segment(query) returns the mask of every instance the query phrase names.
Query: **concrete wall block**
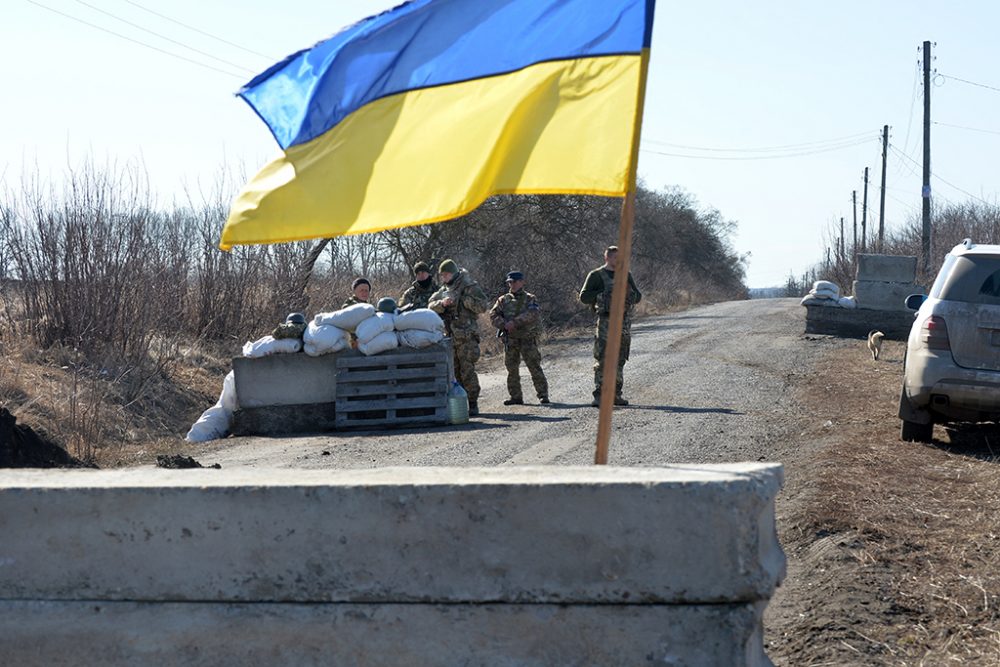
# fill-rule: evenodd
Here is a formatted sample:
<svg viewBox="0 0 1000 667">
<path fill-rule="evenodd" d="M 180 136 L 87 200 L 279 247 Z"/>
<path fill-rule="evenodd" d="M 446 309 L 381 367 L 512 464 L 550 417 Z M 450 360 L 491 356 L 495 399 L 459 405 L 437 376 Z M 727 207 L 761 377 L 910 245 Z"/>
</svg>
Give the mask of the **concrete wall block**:
<svg viewBox="0 0 1000 667">
<path fill-rule="evenodd" d="M 0 601 L 0 655 L 3 663 L 23 667 L 49 667 L 53 665 L 156 666 L 193 667 L 227 665 L 270 667 L 274 665 L 360 667 L 451 667 L 458 665 L 501 667 L 548 667 L 554 665 L 590 665 L 632 667 L 645 664 L 702 666 L 753 667 L 772 664 L 764 654 L 761 629 L 762 603 L 691 606 L 657 605 L 431 605 L 163 603 L 107 602 L 34 602 Z"/>
<path fill-rule="evenodd" d="M 917 256 L 904 256 L 873 254 L 858 254 L 857 280 L 911 283 L 915 280 L 917 261 Z"/>
<path fill-rule="evenodd" d="M 336 398 L 336 355 L 313 357 L 299 353 L 295 354 L 277 354 L 255 359 L 239 357 L 233 359 L 234 376 L 237 399 L 241 408 L 252 408 L 277 405 L 289 405 L 323 403 L 334 403 Z"/>
<path fill-rule="evenodd" d="M 392 468 L 344 471 L 232 470 L 7 471 L 0 476 L 0 599 L 280 602 L 716 603 L 767 599 L 784 574 L 785 560 L 774 528 L 774 499 L 783 479 L 781 465 L 749 463 L 658 468 L 572 467 L 481 468 Z"/>
<path fill-rule="evenodd" d="M 912 294 L 923 294 L 927 291 L 921 286 L 908 282 L 866 281 L 858 280 L 853 283 L 854 294 L 859 308 L 883 310 L 904 311 L 910 312 L 905 305 L 906 298 Z"/>
</svg>

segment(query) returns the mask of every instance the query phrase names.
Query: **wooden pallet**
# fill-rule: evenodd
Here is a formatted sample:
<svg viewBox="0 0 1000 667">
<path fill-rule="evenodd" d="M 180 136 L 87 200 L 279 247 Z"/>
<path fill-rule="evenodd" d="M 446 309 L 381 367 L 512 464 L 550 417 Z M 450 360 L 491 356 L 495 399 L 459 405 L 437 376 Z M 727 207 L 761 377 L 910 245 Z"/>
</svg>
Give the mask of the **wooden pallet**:
<svg viewBox="0 0 1000 667">
<path fill-rule="evenodd" d="M 339 353 L 336 363 L 336 395 L 335 428 L 403 426 L 414 424 L 444 424 L 448 422 L 447 408 L 451 369 L 451 345 L 436 345 L 422 350 L 402 348 L 372 356 Z"/>
</svg>

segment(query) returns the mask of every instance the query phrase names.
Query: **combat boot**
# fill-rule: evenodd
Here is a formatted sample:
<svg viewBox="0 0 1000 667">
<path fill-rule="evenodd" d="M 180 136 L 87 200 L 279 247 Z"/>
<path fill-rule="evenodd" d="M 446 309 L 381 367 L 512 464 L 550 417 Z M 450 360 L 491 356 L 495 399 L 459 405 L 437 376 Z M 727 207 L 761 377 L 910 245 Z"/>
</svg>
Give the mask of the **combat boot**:
<svg viewBox="0 0 1000 667">
<path fill-rule="evenodd" d="M 469 416 L 478 416 L 479 414 L 478 403 L 474 401 L 469 401 Z"/>
<path fill-rule="evenodd" d="M 513 397 L 503 401 L 503 405 L 523 405 L 524 403 L 523 398 L 513 398 Z"/>
</svg>

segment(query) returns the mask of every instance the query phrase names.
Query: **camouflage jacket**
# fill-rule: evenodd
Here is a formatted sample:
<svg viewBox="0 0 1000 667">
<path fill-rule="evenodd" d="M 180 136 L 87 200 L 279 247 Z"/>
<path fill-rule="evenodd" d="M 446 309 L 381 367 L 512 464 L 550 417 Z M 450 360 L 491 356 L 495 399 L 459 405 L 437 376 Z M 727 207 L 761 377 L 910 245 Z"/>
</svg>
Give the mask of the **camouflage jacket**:
<svg viewBox="0 0 1000 667">
<path fill-rule="evenodd" d="M 456 333 L 461 334 L 478 333 L 478 327 L 477 316 L 486 311 L 489 304 L 488 298 L 476 281 L 471 278 L 465 269 L 461 269 L 454 277 L 451 284 L 441 286 L 430 298 L 428 307 L 441 315 L 450 336 Z M 443 302 L 448 297 L 452 298 L 454 302 L 451 306 L 446 307 Z"/>
<path fill-rule="evenodd" d="M 343 309 L 361 303 L 370 303 L 367 301 L 363 301 L 356 296 L 352 295 L 342 304 L 340 308 Z"/>
<path fill-rule="evenodd" d="M 398 305 L 401 310 L 408 306 L 405 310 L 417 308 L 427 308 L 431 297 L 440 287 L 432 280 L 427 288 L 422 287 L 418 281 L 413 281 L 412 285 L 403 294 L 400 298 Z"/>
<path fill-rule="evenodd" d="M 540 313 L 540 307 L 534 295 L 522 289 L 515 293 L 509 292 L 500 296 L 490 311 L 489 315 L 493 326 L 509 335 L 511 339 L 524 339 L 537 337 L 539 333 Z M 507 322 L 512 322 L 515 327 L 508 333 L 504 330 Z"/>
<path fill-rule="evenodd" d="M 579 296 L 581 302 L 591 306 L 598 317 L 609 317 L 612 295 L 616 273 L 603 266 L 590 272 L 587 277 Z M 628 276 L 629 287 L 626 293 L 626 302 L 625 317 L 630 318 L 634 305 L 641 301 L 642 295 L 635 283 L 633 276 L 630 272 Z"/>
</svg>

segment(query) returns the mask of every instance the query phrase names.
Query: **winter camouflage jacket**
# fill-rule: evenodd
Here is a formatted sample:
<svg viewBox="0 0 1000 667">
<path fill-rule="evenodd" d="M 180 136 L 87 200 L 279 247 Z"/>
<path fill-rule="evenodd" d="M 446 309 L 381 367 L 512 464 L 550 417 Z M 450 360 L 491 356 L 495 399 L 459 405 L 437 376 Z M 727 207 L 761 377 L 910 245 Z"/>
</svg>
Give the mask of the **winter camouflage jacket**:
<svg viewBox="0 0 1000 667">
<path fill-rule="evenodd" d="M 460 269 L 450 284 L 442 286 L 431 296 L 428 307 L 441 315 L 449 335 L 467 335 L 478 332 L 477 316 L 486 311 L 489 305 L 489 300 L 477 282 L 473 280 L 465 269 Z M 443 303 L 445 299 L 451 297 L 455 303 L 447 307 Z"/>
</svg>

